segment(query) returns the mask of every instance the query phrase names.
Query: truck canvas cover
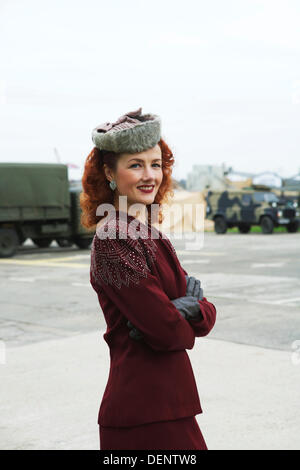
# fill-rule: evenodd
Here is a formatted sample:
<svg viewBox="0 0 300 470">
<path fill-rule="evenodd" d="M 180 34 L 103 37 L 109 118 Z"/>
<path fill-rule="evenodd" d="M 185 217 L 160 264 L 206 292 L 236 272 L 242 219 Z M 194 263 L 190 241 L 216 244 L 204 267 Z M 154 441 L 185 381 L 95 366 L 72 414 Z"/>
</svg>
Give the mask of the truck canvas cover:
<svg viewBox="0 0 300 470">
<path fill-rule="evenodd" d="M 40 163 L 0 163 L 0 219 L 12 220 L 19 217 L 23 219 L 56 218 L 69 218 L 70 206 L 70 197 L 68 175 L 68 170 L 67 166 L 62 164 Z"/>
</svg>

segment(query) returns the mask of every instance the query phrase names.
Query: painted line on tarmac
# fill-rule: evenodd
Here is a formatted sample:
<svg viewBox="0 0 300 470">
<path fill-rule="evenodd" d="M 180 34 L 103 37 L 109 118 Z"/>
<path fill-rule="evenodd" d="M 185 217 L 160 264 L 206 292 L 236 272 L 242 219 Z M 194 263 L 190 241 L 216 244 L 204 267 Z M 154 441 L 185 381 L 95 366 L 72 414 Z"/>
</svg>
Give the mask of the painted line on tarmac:
<svg viewBox="0 0 300 470">
<path fill-rule="evenodd" d="M 51 266 L 55 267 L 88 268 L 90 264 L 76 263 L 69 263 L 57 262 L 53 262 L 49 260 L 16 260 L 0 259 L 0 264 L 8 264 L 21 265 L 38 266 L 38 267 L 42 266 L 51 267 Z"/>
<path fill-rule="evenodd" d="M 297 298 L 292 298 L 282 299 L 274 301 L 274 304 L 278 304 L 278 305 L 286 303 L 300 302 L 300 297 L 295 297 Z"/>
<path fill-rule="evenodd" d="M 207 264 L 211 262 L 211 260 L 207 259 L 201 259 L 197 260 L 191 259 L 182 259 L 180 260 L 182 263 L 191 264 L 198 264 L 202 263 L 203 264 Z"/>
<path fill-rule="evenodd" d="M 72 283 L 71 284 L 71 285 L 76 286 L 92 287 L 91 286 L 91 284 L 89 283 L 82 283 L 74 282 Z"/>
<path fill-rule="evenodd" d="M 222 256 L 226 254 L 225 252 L 203 252 L 200 250 L 193 250 L 195 251 L 187 250 L 176 250 L 177 255 L 191 255 L 196 256 L 194 255 L 198 252 L 200 256 Z"/>
<path fill-rule="evenodd" d="M 67 261 L 75 259 L 90 259 L 91 257 L 91 255 L 89 254 L 87 255 L 73 255 L 61 257 L 51 258 L 45 258 L 37 261 L 48 261 L 54 262 Z"/>
<path fill-rule="evenodd" d="M 251 264 L 251 268 L 258 268 L 275 267 L 282 267 L 287 263 L 283 262 L 275 262 L 273 263 L 253 263 Z"/>
<path fill-rule="evenodd" d="M 41 279 L 36 278 L 14 277 L 9 277 L 8 279 L 9 281 L 26 282 L 34 282 L 38 281 L 38 283 Z M 77 286 L 91 287 L 91 284 L 87 283 L 84 283 L 74 282 L 70 285 Z M 50 278 L 47 278 L 43 277 L 42 280 L 48 279 Z"/>
<path fill-rule="evenodd" d="M 224 294 L 214 295 L 216 294 L 211 294 L 211 297 L 223 299 L 229 299 L 236 300 L 242 302 L 246 302 L 262 304 L 273 305 L 287 305 L 292 304 L 295 302 L 300 301 L 300 298 L 289 299 L 271 300 L 266 300 L 250 298 L 241 295 L 228 293 Z"/>
</svg>

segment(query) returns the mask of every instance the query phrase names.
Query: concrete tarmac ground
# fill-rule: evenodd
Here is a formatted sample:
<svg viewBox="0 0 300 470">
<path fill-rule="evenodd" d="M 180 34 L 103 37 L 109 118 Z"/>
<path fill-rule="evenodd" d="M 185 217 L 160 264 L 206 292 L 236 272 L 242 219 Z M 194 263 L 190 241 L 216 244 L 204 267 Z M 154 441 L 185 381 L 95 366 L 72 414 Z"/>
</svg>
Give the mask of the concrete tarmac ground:
<svg viewBox="0 0 300 470">
<path fill-rule="evenodd" d="M 300 413 L 300 265 L 299 248 L 300 234 L 247 235 L 233 234 L 218 235 L 209 232 L 204 238 L 204 248 L 196 252 L 186 250 L 185 242 L 170 236 L 182 265 L 189 274 L 201 279 L 205 296 L 217 306 L 217 323 L 208 337 L 197 338 L 193 349 L 188 351 L 198 388 L 203 414 L 196 415 L 209 449 L 299 449 Z M 13 259 L 0 259 L 1 304 L 0 325 L 1 422 L 0 439 L 2 449 L 99 449 L 97 414 L 109 373 L 109 349 L 103 338 L 105 324 L 96 295 L 89 283 L 90 250 L 79 251 L 75 248 L 59 249 L 54 242 L 48 249 L 37 249 L 27 242 Z"/>
</svg>

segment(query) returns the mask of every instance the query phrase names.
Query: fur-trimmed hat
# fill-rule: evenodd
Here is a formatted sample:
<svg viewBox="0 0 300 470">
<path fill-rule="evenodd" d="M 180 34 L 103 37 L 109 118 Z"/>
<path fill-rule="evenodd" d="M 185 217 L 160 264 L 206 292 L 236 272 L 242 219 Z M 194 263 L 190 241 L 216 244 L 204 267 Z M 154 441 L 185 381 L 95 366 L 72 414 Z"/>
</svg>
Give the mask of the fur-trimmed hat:
<svg viewBox="0 0 300 470">
<path fill-rule="evenodd" d="M 158 143 L 161 137 L 161 121 L 158 115 L 146 114 L 142 115 L 142 108 L 137 109 L 139 110 L 129 112 L 122 116 L 114 123 L 103 123 L 92 130 L 92 139 L 96 147 L 102 150 L 112 151 L 116 153 L 138 153 L 153 147 Z"/>
</svg>

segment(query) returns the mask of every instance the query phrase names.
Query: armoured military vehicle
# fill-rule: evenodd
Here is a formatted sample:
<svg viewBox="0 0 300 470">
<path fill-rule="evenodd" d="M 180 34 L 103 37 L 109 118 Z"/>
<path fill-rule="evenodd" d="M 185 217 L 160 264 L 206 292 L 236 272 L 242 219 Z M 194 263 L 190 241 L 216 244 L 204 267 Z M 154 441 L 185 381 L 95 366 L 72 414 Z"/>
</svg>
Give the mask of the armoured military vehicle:
<svg viewBox="0 0 300 470">
<path fill-rule="evenodd" d="M 300 209 L 286 202 L 282 203 L 276 194 L 271 191 L 266 190 L 248 189 L 242 190 L 208 191 L 206 195 L 206 217 L 214 221 L 215 232 L 219 234 L 225 234 L 228 228 L 237 227 L 241 233 L 248 233 L 253 225 L 257 225 L 261 226 L 262 232 L 266 234 L 272 234 L 274 227 L 285 226 L 288 232 L 297 232 L 300 222 Z"/>
<path fill-rule="evenodd" d="M 29 237 L 37 247 L 48 247 L 54 239 L 61 247 L 76 245 L 81 249 L 88 248 L 92 241 L 94 234 L 83 227 L 80 222 L 81 209 L 79 202 L 79 195 L 82 190 L 80 182 L 71 184 L 68 179 L 68 167 L 62 164 L 22 163 L 0 163 L 0 257 L 10 257 L 14 255 L 21 244 Z"/>
<path fill-rule="evenodd" d="M 300 189 L 299 191 L 293 190 L 287 190 L 273 189 L 272 192 L 273 192 L 278 196 L 280 204 L 285 204 L 292 207 L 296 208 L 300 207 Z"/>
</svg>

